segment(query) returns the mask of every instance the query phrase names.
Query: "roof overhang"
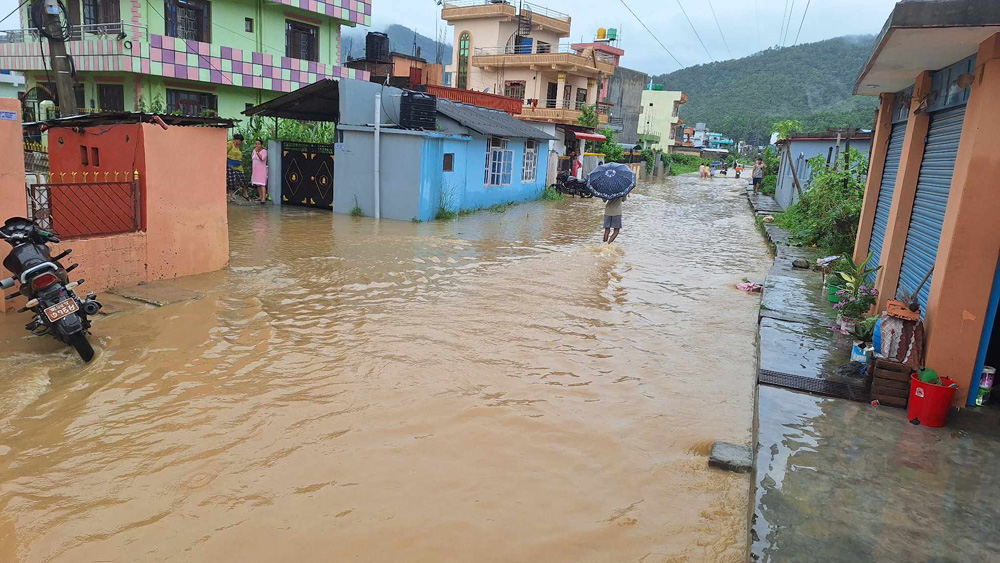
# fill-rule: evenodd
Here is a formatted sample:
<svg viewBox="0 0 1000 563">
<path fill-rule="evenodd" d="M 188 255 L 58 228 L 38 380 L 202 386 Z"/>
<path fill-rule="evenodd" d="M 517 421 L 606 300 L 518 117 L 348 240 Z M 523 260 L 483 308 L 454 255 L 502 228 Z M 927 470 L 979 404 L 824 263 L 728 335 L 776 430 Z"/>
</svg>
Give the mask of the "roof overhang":
<svg viewBox="0 0 1000 563">
<path fill-rule="evenodd" d="M 603 135 L 592 133 L 580 132 L 574 131 L 574 135 L 578 140 L 597 141 L 605 141 L 608 139 Z"/>
<path fill-rule="evenodd" d="M 340 95 L 338 81 L 331 79 L 324 79 L 310 85 L 280 96 L 269 101 L 247 109 L 243 113 L 248 116 L 275 117 L 305 121 L 339 122 L 340 113 L 339 99 Z"/>
<path fill-rule="evenodd" d="M 878 37 L 873 51 L 855 83 L 854 94 L 875 96 L 885 92 L 896 92 L 911 86 L 919 74 L 926 70 L 938 70 L 975 54 L 981 42 L 1000 31 L 1000 3 L 995 0 L 938 0 L 934 1 L 910 1 L 897 3 Z"/>
</svg>

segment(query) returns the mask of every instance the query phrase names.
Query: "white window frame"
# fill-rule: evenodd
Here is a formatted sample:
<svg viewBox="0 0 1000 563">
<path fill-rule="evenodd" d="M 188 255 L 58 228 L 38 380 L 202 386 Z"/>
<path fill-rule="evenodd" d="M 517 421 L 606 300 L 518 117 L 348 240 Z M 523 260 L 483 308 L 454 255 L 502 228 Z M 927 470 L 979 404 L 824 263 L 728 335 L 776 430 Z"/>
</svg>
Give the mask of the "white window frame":
<svg viewBox="0 0 1000 563">
<path fill-rule="evenodd" d="M 513 150 L 508 149 L 507 139 L 500 137 L 490 137 L 488 141 L 484 183 L 487 187 L 498 187 L 511 185 L 513 159 Z"/>
<path fill-rule="evenodd" d="M 524 162 L 522 180 L 523 183 L 535 182 L 537 178 L 538 148 L 538 142 L 535 140 L 525 140 Z"/>
</svg>

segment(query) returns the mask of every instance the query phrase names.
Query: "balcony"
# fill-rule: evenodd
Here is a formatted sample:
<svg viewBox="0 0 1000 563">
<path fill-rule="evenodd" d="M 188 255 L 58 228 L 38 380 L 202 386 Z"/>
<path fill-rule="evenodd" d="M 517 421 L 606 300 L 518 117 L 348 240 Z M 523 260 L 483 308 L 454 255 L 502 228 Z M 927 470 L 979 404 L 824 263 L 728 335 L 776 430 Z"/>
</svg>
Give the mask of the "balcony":
<svg viewBox="0 0 1000 563">
<path fill-rule="evenodd" d="M 563 101 L 563 105 L 568 107 L 556 108 L 558 100 L 548 99 L 537 105 L 527 103 L 523 108 L 519 119 L 541 122 L 555 123 L 569 125 L 579 125 L 578 119 L 582 116 L 582 107 L 586 104 L 579 102 Z M 609 121 L 609 107 L 598 105 L 596 110 L 598 114 L 599 125 L 607 125 Z"/>
<path fill-rule="evenodd" d="M 571 28 L 571 18 L 569 15 L 527 2 L 523 4 L 522 15 L 526 16 L 530 19 L 532 26 L 542 30 L 546 30 L 555 32 L 563 36 L 569 36 Z"/>
<path fill-rule="evenodd" d="M 442 19 L 450 22 L 464 20 L 486 18 L 500 18 L 515 19 L 517 11 L 514 5 L 504 2 L 495 2 L 491 0 L 445 0 L 442 10 Z"/>
<path fill-rule="evenodd" d="M 146 27 L 123 22 L 115 22 L 74 26 L 66 46 L 68 53 L 73 57 L 77 70 L 86 71 L 98 70 L 103 71 L 129 71 L 130 56 L 137 54 L 139 45 L 146 42 L 148 38 L 148 32 Z M 43 57 L 47 58 L 49 53 L 48 42 L 44 41 L 36 28 L 0 31 L 0 68 L 21 71 L 48 71 L 48 62 Z"/>
<path fill-rule="evenodd" d="M 499 95 L 435 85 L 427 85 L 427 93 L 431 94 L 440 98 L 444 98 L 472 105 L 500 110 L 513 115 L 521 114 L 523 110 L 522 100 Z"/>
<path fill-rule="evenodd" d="M 582 51 L 575 50 L 568 44 L 549 46 L 536 44 L 532 46 L 520 45 L 476 48 L 470 60 L 472 65 L 486 70 L 497 68 L 528 68 L 532 70 L 549 70 L 569 72 L 582 75 L 614 74 L 616 68 L 613 62 L 613 57 L 589 48 Z"/>
</svg>

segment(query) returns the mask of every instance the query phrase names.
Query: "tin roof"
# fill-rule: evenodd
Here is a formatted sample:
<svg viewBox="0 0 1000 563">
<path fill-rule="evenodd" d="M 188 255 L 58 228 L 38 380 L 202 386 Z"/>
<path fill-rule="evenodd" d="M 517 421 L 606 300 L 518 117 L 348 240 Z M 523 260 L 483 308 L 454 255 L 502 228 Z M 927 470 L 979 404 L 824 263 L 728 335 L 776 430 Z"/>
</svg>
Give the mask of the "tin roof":
<svg viewBox="0 0 1000 563">
<path fill-rule="evenodd" d="M 437 108 L 438 112 L 481 134 L 513 138 L 522 138 L 542 140 L 555 140 L 554 136 L 550 135 L 535 127 L 519 120 L 502 111 L 465 104 L 446 99 L 437 98 Z"/>
<path fill-rule="evenodd" d="M 159 117 L 167 126 L 198 126 L 228 128 L 234 127 L 235 123 L 232 119 L 216 117 L 204 117 L 163 114 L 154 114 L 130 112 L 102 112 L 90 114 L 84 114 L 49 120 L 23 123 L 24 128 L 36 128 L 41 126 L 54 127 L 88 127 L 123 124 L 132 124 L 141 122 L 150 123 L 154 117 Z"/>
</svg>

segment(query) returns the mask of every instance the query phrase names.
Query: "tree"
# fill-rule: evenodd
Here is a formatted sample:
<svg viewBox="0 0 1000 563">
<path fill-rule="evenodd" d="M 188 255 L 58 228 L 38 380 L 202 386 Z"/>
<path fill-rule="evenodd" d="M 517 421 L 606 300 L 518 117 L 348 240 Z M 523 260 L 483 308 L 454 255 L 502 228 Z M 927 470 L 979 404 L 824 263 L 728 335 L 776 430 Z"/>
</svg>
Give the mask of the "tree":
<svg viewBox="0 0 1000 563">
<path fill-rule="evenodd" d="M 792 133 L 801 132 L 803 127 L 801 122 L 794 120 L 783 120 L 774 123 L 772 129 L 779 134 L 779 139 L 788 139 Z"/>
<path fill-rule="evenodd" d="M 577 120 L 579 125 L 590 128 L 597 128 L 599 125 L 599 118 L 596 112 L 596 106 L 590 106 L 585 104 L 581 108 L 581 114 Z"/>
</svg>

